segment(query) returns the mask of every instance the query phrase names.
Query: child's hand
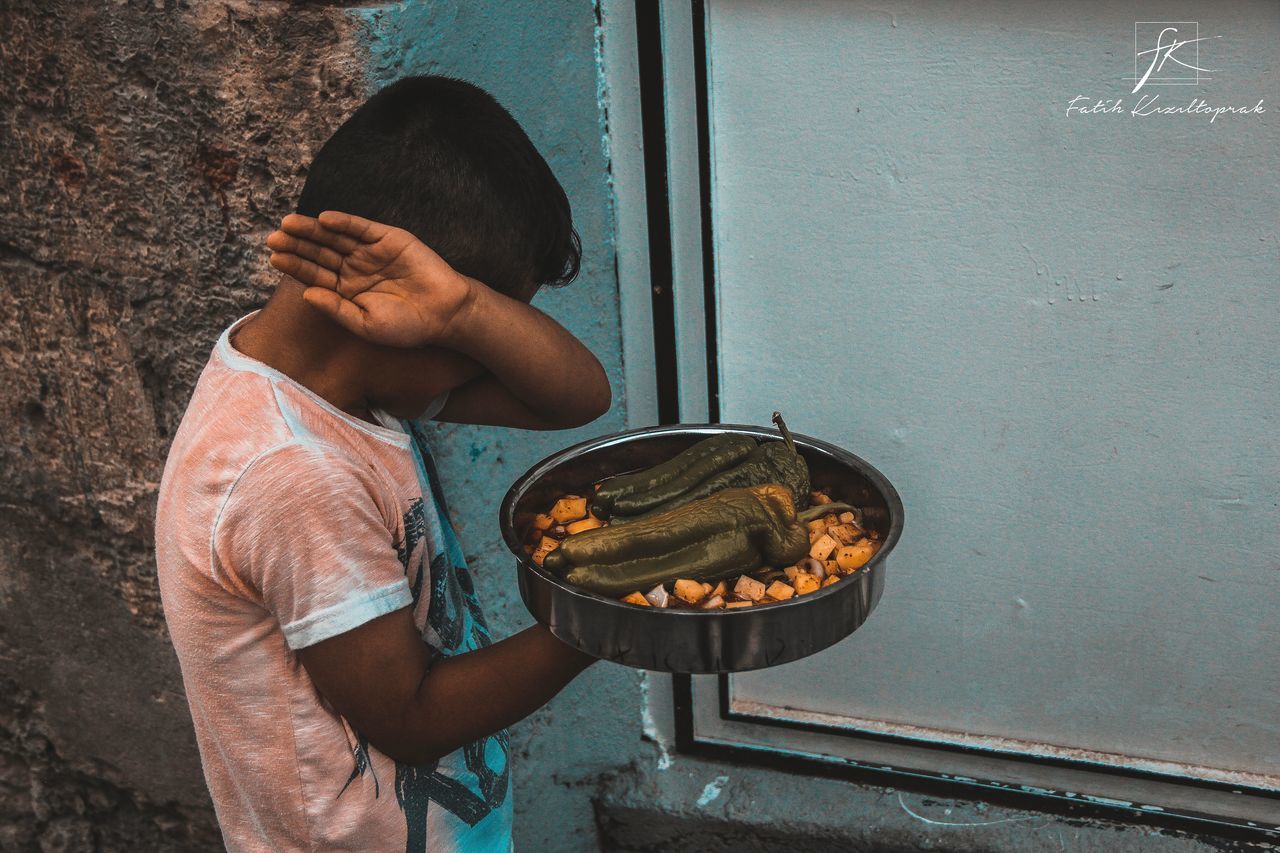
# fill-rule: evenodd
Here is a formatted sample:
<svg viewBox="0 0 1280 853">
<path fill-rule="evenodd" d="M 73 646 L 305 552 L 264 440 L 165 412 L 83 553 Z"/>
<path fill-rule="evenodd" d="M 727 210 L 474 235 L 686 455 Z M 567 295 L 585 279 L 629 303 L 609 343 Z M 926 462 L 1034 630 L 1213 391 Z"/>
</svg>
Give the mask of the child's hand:
<svg viewBox="0 0 1280 853">
<path fill-rule="evenodd" d="M 318 219 L 294 213 L 284 217 L 280 229 L 267 237 L 271 265 L 307 287 L 302 298 L 356 335 L 377 344 L 400 347 L 417 347 L 448 342 L 451 328 L 474 297 L 474 281 L 462 275 L 409 232 L 344 213 L 325 210 Z"/>
</svg>

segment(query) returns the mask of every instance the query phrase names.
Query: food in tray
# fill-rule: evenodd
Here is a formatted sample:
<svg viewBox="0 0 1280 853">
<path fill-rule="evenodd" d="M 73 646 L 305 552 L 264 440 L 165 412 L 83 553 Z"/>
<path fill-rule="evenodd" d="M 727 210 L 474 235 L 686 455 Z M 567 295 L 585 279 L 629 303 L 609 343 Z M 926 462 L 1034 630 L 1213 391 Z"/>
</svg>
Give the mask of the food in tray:
<svg viewBox="0 0 1280 853">
<path fill-rule="evenodd" d="M 590 500 L 593 516 L 618 524 L 652 516 L 701 499 L 726 489 L 775 484 L 787 486 L 796 501 L 795 510 L 807 508 L 810 483 L 807 465 L 796 449 L 791 435 L 779 413 L 775 412 L 773 417 L 785 441 L 770 441 L 758 446 L 753 438 L 738 434 L 716 435 L 701 441 L 664 463 L 641 471 L 609 478 Z"/>
<path fill-rule="evenodd" d="M 807 595 L 838 582 L 870 562 L 880 545 L 877 533 L 863 529 L 860 510 L 834 501 L 825 490 L 809 491 L 807 469 L 782 425 L 787 440 L 741 451 L 745 445 L 705 440 L 661 466 L 595 483 L 593 495 L 563 495 L 531 524 L 525 550 L 537 564 L 577 586 L 640 607 L 714 610 L 747 608 Z M 718 487 L 712 492 L 683 501 L 700 484 L 689 482 L 699 475 L 705 484 L 747 464 L 756 450 L 774 445 L 792 454 L 804 471 L 802 501 L 809 508 L 800 510 L 791 484 L 776 481 Z M 637 513 L 624 519 L 617 513 L 624 508 Z M 765 476 L 757 468 L 750 477 Z"/>
</svg>

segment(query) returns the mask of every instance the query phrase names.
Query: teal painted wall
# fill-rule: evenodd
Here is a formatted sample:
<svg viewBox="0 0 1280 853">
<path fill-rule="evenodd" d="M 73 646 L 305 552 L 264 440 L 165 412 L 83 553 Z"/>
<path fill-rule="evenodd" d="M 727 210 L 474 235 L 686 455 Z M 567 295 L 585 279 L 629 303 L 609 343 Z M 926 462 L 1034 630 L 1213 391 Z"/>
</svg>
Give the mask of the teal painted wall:
<svg viewBox="0 0 1280 853">
<path fill-rule="evenodd" d="M 584 251 L 579 279 L 565 288 L 540 293 L 533 302 L 581 338 L 603 363 L 614 391 L 614 407 L 602 418 L 579 430 L 543 433 L 448 425 L 436 426 L 434 443 L 458 530 L 495 632 L 504 637 L 532 623 L 516 589 L 513 560 L 499 538 L 497 507 L 510 484 L 537 460 L 578 440 L 623 429 L 624 408 L 617 282 L 614 273 L 614 232 L 603 111 L 599 104 L 596 53 L 596 17 L 591 2 L 415 3 L 355 10 L 368 45 L 368 82 L 371 91 L 408 74 L 440 73 L 460 77 L 486 89 L 515 116 L 550 166 L 568 195 Z M 630 761 L 641 744 L 639 673 L 603 662 L 592 667 L 551 704 L 513 730 L 517 848 L 528 850 L 595 850 L 597 845 L 590 793 L 611 770 Z"/>
</svg>

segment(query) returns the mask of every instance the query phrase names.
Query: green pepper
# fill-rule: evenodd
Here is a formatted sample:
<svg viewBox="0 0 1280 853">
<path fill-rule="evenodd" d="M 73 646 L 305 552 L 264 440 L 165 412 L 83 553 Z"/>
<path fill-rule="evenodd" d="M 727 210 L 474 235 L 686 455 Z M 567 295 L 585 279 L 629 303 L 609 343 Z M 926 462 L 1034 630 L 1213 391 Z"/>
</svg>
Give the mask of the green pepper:
<svg viewBox="0 0 1280 853">
<path fill-rule="evenodd" d="M 570 583 L 601 595 L 616 596 L 679 578 L 712 581 L 766 565 L 783 566 L 793 564 L 803 557 L 809 546 L 806 522 L 820 515 L 849 508 L 842 504 L 827 504 L 796 514 L 792 492 L 779 484 L 763 484 L 748 488 L 731 488 L 667 511 L 650 515 L 621 527 L 604 527 L 573 534 L 544 558 L 543 567 L 564 577 Z"/>
<path fill-rule="evenodd" d="M 756 447 L 755 440 L 745 435 L 721 434 L 700 441 L 666 462 L 637 472 L 613 477 L 604 482 L 591 500 L 591 512 L 599 518 L 607 519 L 614 515 L 638 515 L 673 499 L 749 455 Z"/>
<path fill-rule="evenodd" d="M 628 523 L 656 512 L 663 512 L 705 497 L 725 489 L 747 487 L 768 483 L 777 483 L 787 486 L 795 497 L 797 510 L 808 506 L 810 489 L 809 471 L 805 460 L 796 452 L 794 441 L 779 413 L 775 412 L 773 417 L 783 436 L 784 441 L 771 441 L 757 447 L 745 456 L 739 464 L 702 481 L 660 503 L 651 505 L 647 511 L 627 512 L 620 504 L 614 508 L 613 524 Z"/>
</svg>

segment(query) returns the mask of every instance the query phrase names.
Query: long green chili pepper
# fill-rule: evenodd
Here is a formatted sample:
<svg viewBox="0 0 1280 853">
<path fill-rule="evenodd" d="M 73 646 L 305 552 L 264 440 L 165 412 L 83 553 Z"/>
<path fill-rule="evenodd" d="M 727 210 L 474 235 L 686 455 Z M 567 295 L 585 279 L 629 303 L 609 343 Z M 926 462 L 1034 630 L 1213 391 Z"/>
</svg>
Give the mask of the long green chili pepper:
<svg viewBox="0 0 1280 853">
<path fill-rule="evenodd" d="M 763 484 L 748 488 L 727 489 L 670 511 L 652 514 L 621 527 L 603 527 L 571 535 L 544 559 L 543 568 L 564 576 L 568 582 L 603 595 L 618 595 L 678 578 L 710 581 L 768 565 L 787 566 L 802 558 L 809 546 L 806 522 L 822 514 L 851 508 L 843 504 L 828 504 L 797 514 L 791 490 L 779 484 Z"/>
<path fill-rule="evenodd" d="M 650 468 L 606 480 L 591 500 L 593 515 L 606 520 L 613 515 L 638 515 L 673 499 L 749 455 L 756 447 L 755 440 L 746 435 L 721 434 L 700 441 L 666 462 Z"/>
<path fill-rule="evenodd" d="M 617 524 L 627 523 L 678 507 L 728 488 L 742 488 L 768 483 L 777 483 L 787 486 L 795 497 L 797 509 L 803 509 L 809 503 L 810 483 L 808 465 L 795 449 L 794 441 L 779 413 L 775 411 L 774 420 L 783 435 L 783 441 L 771 441 L 756 447 L 740 463 L 694 485 L 662 502 L 651 505 L 648 511 L 626 512 L 620 504 L 615 507 L 611 522 Z"/>
</svg>

